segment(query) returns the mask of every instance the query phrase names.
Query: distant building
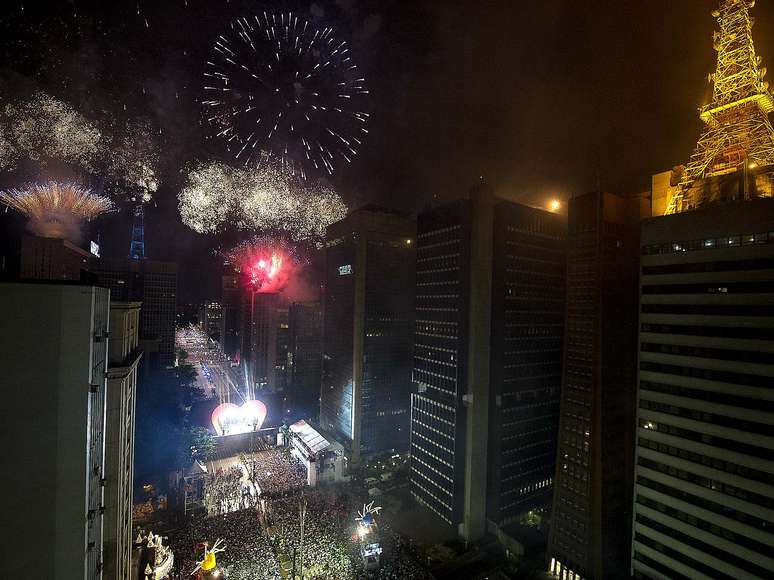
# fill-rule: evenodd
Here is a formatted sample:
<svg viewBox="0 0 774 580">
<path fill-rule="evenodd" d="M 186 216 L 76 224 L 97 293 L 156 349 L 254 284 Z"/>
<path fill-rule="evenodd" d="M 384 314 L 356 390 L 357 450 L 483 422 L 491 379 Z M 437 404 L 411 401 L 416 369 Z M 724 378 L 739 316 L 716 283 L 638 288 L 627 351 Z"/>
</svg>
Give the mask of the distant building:
<svg viewBox="0 0 774 580">
<path fill-rule="evenodd" d="M 222 276 L 222 287 L 221 304 L 222 308 L 221 327 L 221 338 L 220 343 L 224 352 L 229 358 L 234 359 L 239 351 L 241 338 L 240 335 L 241 326 L 240 322 L 241 308 L 241 294 L 239 286 L 239 279 L 236 273 L 229 271 Z"/>
<path fill-rule="evenodd" d="M 699 210 L 647 220 L 642 226 L 636 467 L 635 471 L 632 570 L 636 578 L 768 578 L 774 568 L 774 384 L 774 199 L 764 199 L 710 206 Z"/>
<path fill-rule="evenodd" d="M 243 294 L 242 312 L 241 351 L 240 365 L 244 365 L 252 397 L 264 389 L 273 392 L 284 392 L 287 384 L 288 328 L 288 309 L 284 296 L 278 293 L 251 292 L 246 288 Z"/>
<path fill-rule="evenodd" d="M 413 497 L 459 531 L 462 537 L 472 541 L 530 511 L 548 506 L 554 468 L 563 329 L 565 253 L 564 244 L 565 228 L 561 216 L 495 198 L 487 187 L 481 187 L 466 198 L 419 214 L 416 244 L 416 312 L 413 375 L 415 386 L 411 399 L 411 462 L 410 489 Z"/>
<path fill-rule="evenodd" d="M 346 449 L 351 462 L 358 463 L 361 457 L 408 449 L 413 307 L 415 221 L 401 213 L 369 206 L 355 211 L 344 219 L 328 227 L 326 238 L 326 255 L 323 344 L 323 374 L 320 407 L 320 422 L 322 429 L 333 435 Z"/>
<path fill-rule="evenodd" d="M 292 303 L 289 312 L 289 328 L 290 332 L 289 345 L 289 373 L 288 404 L 293 418 L 301 419 L 306 418 L 317 424 L 319 420 L 320 394 L 322 371 L 322 336 L 323 324 L 322 307 L 320 302 L 309 302 L 307 303 Z"/>
<path fill-rule="evenodd" d="M 203 331 L 210 337 L 219 342 L 220 342 L 223 325 L 223 307 L 221 303 L 213 301 L 214 302 L 208 302 L 202 305 L 199 312 L 199 324 Z"/>
<path fill-rule="evenodd" d="M 8 491 L 4 494 L 3 525 L 14 539 L 3 555 L 3 575 L 10 578 L 102 578 L 105 444 L 104 436 L 107 383 L 109 291 L 84 284 L 46 283 L 0 283 L 0 365 L 3 369 L 4 418 L 5 460 L 9 467 L 3 471 L 3 481 Z"/>
<path fill-rule="evenodd" d="M 560 578 L 595 579 L 628 577 L 628 565 L 634 437 L 634 403 L 636 387 L 637 291 L 640 220 L 648 215 L 648 199 L 643 196 L 623 197 L 605 193 L 590 193 L 570 200 L 568 209 L 567 286 L 564 356 L 557 457 L 548 553 L 550 572 Z"/>
<path fill-rule="evenodd" d="M 25 234 L 22 238 L 20 272 L 20 279 L 59 280 L 86 281 L 92 262 L 96 257 L 87 251 L 64 239 L 33 236 Z"/>
<path fill-rule="evenodd" d="M 132 524 L 135 412 L 137 387 L 137 369 L 141 356 L 139 349 L 140 302 L 111 302 L 110 307 L 108 356 L 109 360 L 105 438 L 105 470 L 104 563 L 104 578 L 130 580 L 132 551 L 133 547 Z"/>
<path fill-rule="evenodd" d="M 156 359 L 145 362 L 153 366 L 173 366 L 175 359 L 175 334 L 177 298 L 177 264 L 172 262 L 126 259 L 102 259 L 93 264 L 92 271 L 97 275 L 99 284 L 110 288 L 112 300 L 123 302 L 142 301 L 140 332 L 140 340 L 146 358 Z"/>
</svg>

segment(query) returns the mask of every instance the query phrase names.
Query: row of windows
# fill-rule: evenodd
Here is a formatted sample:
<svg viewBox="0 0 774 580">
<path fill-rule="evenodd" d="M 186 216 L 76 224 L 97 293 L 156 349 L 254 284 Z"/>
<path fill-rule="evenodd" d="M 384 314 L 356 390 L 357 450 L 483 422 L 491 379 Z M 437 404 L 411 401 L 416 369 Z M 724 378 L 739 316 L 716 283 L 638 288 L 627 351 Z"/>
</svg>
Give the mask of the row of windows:
<svg viewBox="0 0 774 580">
<path fill-rule="evenodd" d="M 643 275 L 680 274 L 687 273 L 723 272 L 734 271 L 752 271 L 759 270 L 774 269 L 774 259 L 770 258 L 755 259 L 701 262 L 672 264 L 652 266 L 643 266 L 642 271 Z"/>
<path fill-rule="evenodd" d="M 648 333 L 680 335 L 748 339 L 757 339 L 774 341 L 774 328 L 726 327 L 699 326 L 687 325 L 677 325 L 642 323 L 640 332 Z"/>
<path fill-rule="evenodd" d="M 642 429 L 656 431 L 705 444 L 756 457 L 769 460 L 774 460 L 774 450 L 760 447 L 738 441 L 715 436 L 706 433 L 702 433 L 687 429 L 678 427 L 661 422 L 656 422 L 645 419 L 639 419 L 639 425 Z"/>
<path fill-rule="evenodd" d="M 753 433 L 757 433 L 770 436 L 774 435 L 774 424 L 765 424 L 741 419 L 734 417 L 707 412 L 673 405 L 666 403 L 641 399 L 639 406 L 640 408 L 685 418 L 706 423 L 723 426 Z"/>
<path fill-rule="evenodd" d="M 672 365 L 647 361 L 640 361 L 640 370 L 672 375 L 698 378 L 707 380 L 751 386 L 770 388 L 772 387 L 772 379 L 769 377 L 726 371 L 690 367 L 686 366 Z"/>
<path fill-rule="evenodd" d="M 688 284 L 668 284 L 646 285 L 642 285 L 642 294 L 646 295 L 653 294 L 663 295 L 674 294 L 735 294 L 768 293 L 774 292 L 774 282 L 770 281 L 755 281 L 751 282 L 708 282 Z"/>
<path fill-rule="evenodd" d="M 651 352 L 719 360 L 724 360 L 763 364 L 770 364 L 774 363 L 774 354 L 770 352 L 761 352 L 749 350 L 724 349 L 674 344 L 661 344 L 646 342 L 641 343 L 641 352 Z"/>
<path fill-rule="evenodd" d="M 770 524 L 768 521 L 746 513 L 737 510 L 726 505 L 719 504 L 713 501 L 661 483 L 638 474 L 637 479 L 637 484 L 698 507 L 737 521 L 754 528 L 765 531 L 769 530 Z"/>
<path fill-rule="evenodd" d="M 715 523 L 710 522 L 679 510 L 672 506 L 664 504 L 641 494 L 637 494 L 636 499 L 636 503 L 664 514 L 696 528 L 764 555 L 768 556 L 771 550 L 770 546 L 752 539 L 744 535 L 739 534 L 732 531 Z"/>
<path fill-rule="evenodd" d="M 715 480 L 669 465 L 643 457 L 638 457 L 638 464 L 644 467 L 699 486 L 745 501 L 759 505 L 768 509 L 774 509 L 774 498 L 768 497 Z"/>
<path fill-rule="evenodd" d="M 716 580 L 736 580 L 735 578 L 716 570 L 711 566 L 691 558 L 674 549 L 667 546 L 639 532 L 635 532 L 635 541 L 647 546 L 691 568 Z"/>
<path fill-rule="evenodd" d="M 765 483 L 770 485 L 774 485 L 774 473 L 762 471 L 732 462 L 709 456 L 662 443 L 640 436 L 638 440 L 639 446 L 648 448 L 674 457 L 678 457 L 687 461 L 713 468 L 714 469 L 737 475 L 744 478 Z"/>
<path fill-rule="evenodd" d="M 699 540 L 693 537 L 638 513 L 635 518 L 635 521 L 664 535 L 669 536 L 682 543 L 747 572 L 754 574 L 762 578 L 768 576 L 770 571 L 766 570 L 744 558 L 735 555 Z"/>
<path fill-rule="evenodd" d="M 640 386 L 642 390 L 652 391 L 676 396 L 685 397 L 707 402 L 733 406 L 774 413 L 774 401 L 771 401 L 758 398 L 752 398 L 699 389 L 695 389 L 659 383 L 650 381 L 641 381 Z"/>
<path fill-rule="evenodd" d="M 662 574 L 667 578 L 674 580 L 692 580 L 691 578 L 675 571 L 670 567 L 663 564 L 641 553 L 635 549 L 633 559 Z M 634 573 L 637 580 L 652 580 L 650 576 L 646 576 L 638 571 Z"/>
<path fill-rule="evenodd" d="M 643 314 L 666 314 L 689 315 L 734 316 L 774 316 L 774 306 L 761 304 L 655 304 L 643 303 L 641 310 Z"/>
<path fill-rule="evenodd" d="M 651 244 L 642 247 L 642 255 L 668 254 L 710 249 L 756 245 L 774 243 L 774 232 L 763 232 L 754 234 L 746 234 L 734 236 L 717 238 L 708 238 L 704 239 L 658 244 Z"/>
</svg>

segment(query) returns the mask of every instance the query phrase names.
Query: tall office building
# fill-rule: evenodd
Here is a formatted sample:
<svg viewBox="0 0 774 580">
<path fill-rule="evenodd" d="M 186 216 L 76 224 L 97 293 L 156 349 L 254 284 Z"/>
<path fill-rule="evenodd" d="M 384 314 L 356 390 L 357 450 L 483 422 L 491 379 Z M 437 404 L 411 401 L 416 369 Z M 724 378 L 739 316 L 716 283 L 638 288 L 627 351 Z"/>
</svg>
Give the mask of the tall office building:
<svg viewBox="0 0 774 580">
<path fill-rule="evenodd" d="M 633 571 L 638 578 L 768 578 L 774 568 L 774 392 L 774 199 L 724 205 L 652 219 L 642 226 L 642 256 L 637 454 L 634 510 Z"/>
<path fill-rule="evenodd" d="M 198 321 L 202 331 L 215 340 L 221 342 L 221 333 L 223 329 L 223 307 L 220 302 L 213 301 L 205 303 L 200 307 Z"/>
<path fill-rule="evenodd" d="M 4 470 L 3 482 L 11 492 L 3 494 L 3 524 L 14 540 L 3 555 L 3 575 L 10 578 L 102 578 L 103 558 L 103 528 L 104 426 L 106 407 L 106 385 L 109 293 L 107 289 L 84 285 L 48 282 L 44 283 L 0 283 L 0 364 L 3 370 L 4 417 L 5 460 L 9 468 Z"/>
<path fill-rule="evenodd" d="M 699 111 L 706 126 L 685 169 L 654 177 L 654 210 L 668 215 L 645 222 L 642 231 L 640 340 L 635 493 L 631 570 L 637 578 L 769 578 L 774 565 L 774 399 L 771 388 L 774 383 L 774 199 L 774 131 L 768 117 L 774 103 L 752 40 L 751 0 L 721 0 L 713 16 L 719 21 L 713 44 L 718 54 L 711 102 Z"/>
<path fill-rule="evenodd" d="M 132 535 L 132 516 L 134 472 L 134 441 L 137 382 L 137 370 L 141 356 L 138 346 L 141 304 L 137 302 L 110 302 L 109 331 L 105 441 L 104 506 L 104 577 L 113 580 L 130 580 L 132 551 L 134 539 Z"/>
<path fill-rule="evenodd" d="M 220 342 L 223 352 L 233 360 L 237 357 L 240 350 L 241 338 L 241 292 L 239 286 L 239 276 L 230 268 L 222 275 L 221 296 L 221 337 Z"/>
<path fill-rule="evenodd" d="M 284 295 L 274 292 L 255 292 L 245 289 L 243 293 L 242 314 L 241 349 L 240 365 L 244 366 L 252 397 L 264 389 L 273 392 L 285 392 L 287 380 L 288 334 L 288 309 Z"/>
<path fill-rule="evenodd" d="M 326 256 L 323 341 L 323 374 L 320 408 L 320 425 L 344 446 L 351 462 L 356 463 L 363 457 L 407 449 L 408 445 L 413 307 L 415 221 L 403 214 L 383 208 L 368 206 L 353 212 L 343 220 L 328 227 L 326 238 Z"/>
<path fill-rule="evenodd" d="M 644 196 L 622 197 L 605 193 L 591 193 L 570 200 L 568 210 L 567 283 L 564 358 L 554 495 L 547 555 L 551 572 L 559 578 L 588 579 L 623 578 L 628 576 L 634 436 L 634 404 L 636 388 L 637 288 L 640 220 L 648 215 L 648 199 Z"/>
<path fill-rule="evenodd" d="M 291 304 L 289 312 L 289 355 L 290 373 L 288 395 L 290 408 L 294 419 L 309 419 L 316 424 L 319 420 L 320 394 L 322 371 L 322 333 L 323 325 L 322 308 L 320 302 L 299 302 Z"/>
<path fill-rule="evenodd" d="M 177 263 L 148 260 L 128 259 L 102 259 L 93 263 L 92 270 L 97 276 L 99 284 L 110 288 L 112 300 L 123 302 L 142 301 L 140 329 L 140 338 L 145 354 L 145 359 L 157 359 L 145 362 L 153 366 L 173 366 L 175 359 L 175 333 L 177 298 Z"/>
<path fill-rule="evenodd" d="M 495 198 L 487 187 L 480 187 L 467 198 L 419 214 L 417 230 L 416 312 L 413 379 L 416 387 L 411 397 L 411 492 L 415 499 L 459 530 L 460 535 L 469 540 L 479 539 L 489 528 L 505 525 L 532 509 L 548 506 L 554 465 L 561 369 L 565 272 L 564 225 L 561 216 Z"/>
</svg>

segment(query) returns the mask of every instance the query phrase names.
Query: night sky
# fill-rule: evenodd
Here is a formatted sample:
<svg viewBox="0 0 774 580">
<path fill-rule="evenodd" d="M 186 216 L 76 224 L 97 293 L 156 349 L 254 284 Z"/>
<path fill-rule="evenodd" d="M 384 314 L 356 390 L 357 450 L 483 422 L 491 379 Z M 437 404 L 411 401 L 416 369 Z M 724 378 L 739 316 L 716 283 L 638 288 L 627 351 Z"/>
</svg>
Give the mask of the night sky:
<svg viewBox="0 0 774 580">
<path fill-rule="evenodd" d="M 648 190 L 651 174 L 688 160 L 701 126 L 696 111 L 710 93 L 705 76 L 714 69 L 712 0 L 585 1 L 571 0 L 512 1 L 344 0 L 309 2 L 262 2 L 214 0 L 60 0 L 21 2 L 7 0 L 0 15 L 0 97 L 13 100 L 41 89 L 72 105 L 85 116 L 100 119 L 146 117 L 161 131 L 163 184 L 147 211 L 146 252 L 150 258 L 179 260 L 182 269 L 181 294 L 183 300 L 218 296 L 218 279 L 209 275 L 202 284 L 197 273 L 217 273 L 216 239 L 195 234 L 181 224 L 175 206 L 185 167 L 198 159 L 229 158 L 220 141 L 204 139 L 210 130 L 202 123 L 203 71 L 212 42 L 232 18 L 267 10 L 297 12 L 320 26 L 332 26 L 340 37 L 351 39 L 353 54 L 371 89 L 369 134 L 357 160 L 339 170 L 331 182 L 352 207 L 371 202 L 415 212 L 431 200 L 457 198 L 482 177 L 503 197 L 536 205 L 551 197 L 565 198 L 597 188 L 623 193 Z M 774 8 L 761 1 L 755 9 L 754 39 L 765 65 L 774 66 Z M 128 249 L 130 217 L 126 211 L 99 223 L 105 254 L 124 255 Z M 6 213 L 0 219 L 6 238 L 21 231 L 21 219 Z M 2 186 L 18 185 L 26 176 L 15 174 L 0 175 Z"/>
</svg>

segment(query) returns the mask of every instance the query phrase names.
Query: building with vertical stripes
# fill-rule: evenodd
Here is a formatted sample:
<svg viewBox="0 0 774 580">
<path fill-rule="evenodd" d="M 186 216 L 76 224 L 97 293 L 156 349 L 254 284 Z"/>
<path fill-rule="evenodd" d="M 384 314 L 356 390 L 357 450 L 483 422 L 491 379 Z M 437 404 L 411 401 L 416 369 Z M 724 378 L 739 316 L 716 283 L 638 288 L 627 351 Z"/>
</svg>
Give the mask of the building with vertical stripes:
<svg viewBox="0 0 774 580">
<path fill-rule="evenodd" d="M 640 220 L 649 210 L 645 196 L 623 196 L 594 192 L 571 199 L 568 207 L 567 302 L 565 328 L 564 360 L 553 506 L 547 554 L 550 573 L 563 580 L 615 579 L 628 577 L 634 437 L 634 404 L 636 392 L 638 265 Z"/>
<path fill-rule="evenodd" d="M 410 490 L 415 499 L 471 541 L 533 509 L 548 505 L 554 466 L 560 380 L 565 278 L 564 224 L 561 216 L 495 198 L 487 187 L 480 187 L 467 198 L 423 212 L 418 217 L 413 389 L 411 400 Z"/>
</svg>

